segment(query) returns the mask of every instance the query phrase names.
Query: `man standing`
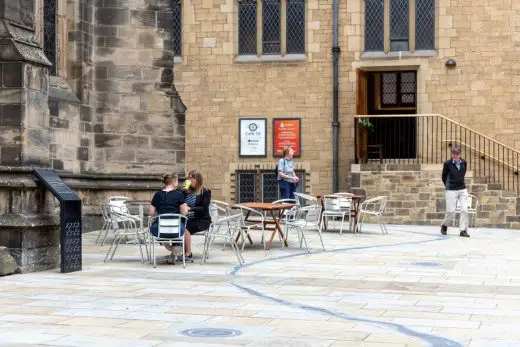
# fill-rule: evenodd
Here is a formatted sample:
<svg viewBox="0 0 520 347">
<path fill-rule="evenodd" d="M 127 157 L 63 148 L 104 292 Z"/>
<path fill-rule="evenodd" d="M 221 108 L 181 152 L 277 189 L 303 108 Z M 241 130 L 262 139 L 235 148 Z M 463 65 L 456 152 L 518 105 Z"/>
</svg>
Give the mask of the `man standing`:
<svg viewBox="0 0 520 347">
<path fill-rule="evenodd" d="M 467 232 L 468 221 L 467 206 L 468 192 L 465 185 L 465 177 L 467 165 L 467 162 L 460 157 L 461 152 L 460 148 L 453 144 L 451 152 L 452 152 L 452 158 L 444 162 L 442 174 L 442 180 L 446 190 L 446 215 L 441 227 L 441 234 L 446 236 L 448 225 L 452 225 L 457 201 L 459 202 L 460 210 L 460 236 L 465 237 L 471 236 Z"/>
</svg>

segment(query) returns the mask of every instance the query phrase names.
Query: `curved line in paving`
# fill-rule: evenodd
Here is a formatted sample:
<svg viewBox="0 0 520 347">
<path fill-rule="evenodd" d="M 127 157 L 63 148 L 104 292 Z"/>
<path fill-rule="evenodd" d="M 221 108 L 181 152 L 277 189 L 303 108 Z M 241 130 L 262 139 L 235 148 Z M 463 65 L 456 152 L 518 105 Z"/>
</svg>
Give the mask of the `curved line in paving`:
<svg viewBox="0 0 520 347">
<path fill-rule="evenodd" d="M 328 309 L 290 301 L 274 297 L 260 292 L 252 288 L 238 284 L 233 280 L 232 285 L 250 295 L 286 306 L 322 314 L 341 319 L 373 325 L 395 331 L 410 337 L 418 338 L 433 347 L 462 347 L 463 345 L 456 341 L 441 336 L 419 332 L 397 323 L 382 321 L 350 315 L 340 312 L 336 312 Z M 449 239 L 445 237 L 437 237 L 433 239 L 387 244 L 360 246 L 333 249 L 325 252 L 342 252 L 365 249 L 395 247 L 405 245 L 422 244 Z M 261 260 L 244 264 L 243 266 L 237 265 L 231 268 L 230 274 L 235 277 L 240 270 L 262 263 L 302 256 L 309 255 L 306 251 L 292 254 L 276 257 Z M 321 251 L 310 254 L 318 254 L 323 253 L 326 251 Z"/>
</svg>

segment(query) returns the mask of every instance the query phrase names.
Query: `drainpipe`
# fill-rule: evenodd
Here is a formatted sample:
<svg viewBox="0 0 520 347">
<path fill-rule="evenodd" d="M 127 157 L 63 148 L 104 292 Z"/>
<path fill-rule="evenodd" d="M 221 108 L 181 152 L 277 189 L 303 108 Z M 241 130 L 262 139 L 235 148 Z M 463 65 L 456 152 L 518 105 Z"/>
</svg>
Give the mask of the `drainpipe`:
<svg viewBox="0 0 520 347">
<path fill-rule="evenodd" d="M 333 161 L 332 166 L 333 182 L 332 186 L 333 192 L 338 192 L 339 179 L 338 178 L 339 164 L 338 160 L 339 148 L 339 128 L 340 124 L 338 119 L 339 101 L 339 58 L 340 50 L 338 42 L 338 26 L 339 4 L 339 0 L 333 0 L 333 42 L 332 46 L 333 62 L 333 118 L 332 123 Z"/>
</svg>

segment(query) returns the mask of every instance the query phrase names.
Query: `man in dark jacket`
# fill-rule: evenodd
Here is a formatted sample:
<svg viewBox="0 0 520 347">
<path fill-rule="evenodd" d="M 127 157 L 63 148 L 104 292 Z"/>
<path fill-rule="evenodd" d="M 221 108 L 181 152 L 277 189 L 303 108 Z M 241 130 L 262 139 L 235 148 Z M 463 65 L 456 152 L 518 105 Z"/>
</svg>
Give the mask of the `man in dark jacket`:
<svg viewBox="0 0 520 347">
<path fill-rule="evenodd" d="M 446 235 L 448 226 L 453 224 L 454 214 L 458 200 L 460 208 L 460 236 L 465 237 L 471 236 L 467 233 L 468 219 L 467 208 L 468 192 L 465 185 L 465 177 L 467 166 L 467 162 L 461 158 L 461 152 L 460 148 L 453 144 L 452 149 L 452 158 L 444 162 L 442 174 L 442 180 L 446 190 L 446 215 L 441 227 L 441 234 Z"/>
</svg>

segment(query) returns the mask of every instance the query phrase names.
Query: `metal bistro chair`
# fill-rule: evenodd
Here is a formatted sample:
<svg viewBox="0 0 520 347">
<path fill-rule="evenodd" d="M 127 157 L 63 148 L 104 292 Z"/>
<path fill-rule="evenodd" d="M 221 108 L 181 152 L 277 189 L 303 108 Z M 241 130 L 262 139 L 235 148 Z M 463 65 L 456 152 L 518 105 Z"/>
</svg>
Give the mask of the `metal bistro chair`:
<svg viewBox="0 0 520 347">
<path fill-rule="evenodd" d="M 280 222 L 284 227 L 284 231 L 286 235 L 286 239 L 287 237 L 288 230 L 287 223 L 290 221 L 294 221 L 296 217 L 298 209 L 299 209 L 299 201 L 296 199 L 281 199 L 271 202 L 274 204 L 294 204 L 295 206 L 288 210 L 285 210 L 281 216 L 280 217 Z M 265 217 L 268 218 L 268 216 Z M 283 243 L 282 246 L 283 248 Z"/>
<path fill-rule="evenodd" d="M 114 239 L 108 250 L 104 260 L 106 262 L 110 254 L 110 260 L 112 260 L 119 245 L 122 239 L 126 240 L 128 236 L 135 236 L 137 240 L 136 244 L 139 248 L 143 264 L 145 261 L 144 254 L 142 248 L 142 246 L 144 242 L 147 254 L 147 258 L 149 257 L 148 253 L 148 249 L 145 242 L 146 238 L 146 232 L 143 228 L 139 228 L 137 224 L 139 222 L 130 216 L 116 211 L 111 211 L 110 215 L 112 227 L 114 231 Z M 143 243 L 141 240 L 141 235 L 143 238 Z"/>
<path fill-rule="evenodd" d="M 359 222 L 357 226 L 358 231 L 362 231 L 361 230 L 365 216 L 368 215 L 375 216 L 383 234 L 388 234 L 387 230 L 386 225 L 382 219 L 382 216 L 385 210 L 388 198 L 385 196 L 380 196 L 366 200 L 361 204 L 360 209 L 360 213 L 361 217 Z"/>
<path fill-rule="evenodd" d="M 152 256 L 154 269 L 156 266 L 156 245 L 159 243 L 168 243 L 172 245 L 176 244 L 181 246 L 182 250 L 183 267 L 186 267 L 185 254 L 184 239 L 187 217 L 179 214 L 161 214 L 156 217 L 158 225 L 158 232 L 157 237 L 152 235 Z"/>
<path fill-rule="evenodd" d="M 344 222 L 346 216 L 349 220 L 349 230 L 351 229 L 352 219 L 350 218 L 352 201 L 351 198 L 346 198 L 341 196 L 333 195 L 328 195 L 323 197 L 324 209 L 322 216 L 322 223 L 326 223 L 327 218 L 331 218 L 334 223 L 336 217 L 341 217 L 340 235 L 342 234 Z"/>
<path fill-rule="evenodd" d="M 102 228 L 101 228 L 95 241 L 96 245 L 98 242 L 100 237 L 104 232 L 104 234 L 103 238 L 101 242 L 101 246 L 103 246 L 109 231 L 110 230 L 112 229 L 112 221 L 109 214 L 109 208 L 108 204 L 104 203 L 105 204 L 101 204 L 101 210 L 102 214 L 103 222 Z"/>
<path fill-rule="evenodd" d="M 240 230 L 242 221 L 242 217 L 239 213 L 234 215 L 218 219 L 211 224 L 206 236 L 203 253 L 201 261 L 201 264 L 204 264 L 208 258 L 209 252 L 209 248 L 216 238 L 223 238 L 225 243 L 229 243 L 235 252 L 239 265 L 243 265 L 245 262 L 242 255 L 242 252 L 236 242 L 236 236 L 240 234 Z"/>
<path fill-rule="evenodd" d="M 230 211 L 232 215 L 237 215 L 237 214 L 241 216 L 240 223 L 240 231 L 239 235 L 242 239 L 242 252 L 244 248 L 246 241 L 246 236 L 252 245 L 252 239 L 250 233 L 253 230 L 257 230 L 261 231 L 261 241 L 264 246 L 264 250 L 266 248 L 265 227 L 265 215 L 261 212 L 257 210 L 253 209 L 240 205 L 230 205 Z M 246 217 L 251 217 L 252 215 L 255 219 L 250 219 L 246 221 Z"/>
<path fill-rule="evenodd" d="M 476 231 L 477 227 L 477 214 L 479 202 L 476 196 L 469 194 L 467 200 L 468 227 L 468 229 L 471 224 L 471 219 L 473 219 L 473 226 Z M 452 221 L 452 227 L 455 227 L 457 216 L 458 214 L 459 220 L 459 224 L 460 222 L 460 216 L 461 210 L 459 202 L 459 200 L 457 200 L 453 218 Z"/>
<path fill-rule="evenodd" d="M 306 194 L 300 193 L 296 193 L 295 191 L 294 195 L 297 201 L 298 201 L 298 205 L 303 207 L 311 205 L 318 205 L 318 199 L 315 197 Z"/>
<path fill-rule="evenodd" d="M 296 215 L 293 221 L 288 221 L 287 226 L 289 230 L 293 228 L 297 229 L 298 240 L 299 238 L 300 248 L 301 248 L 303 243 L 305 243 L 306 249 L 310 253 L 305 236 L 306 230 L 311 229 L 316 229 L 321 242 L 322 247 L 324 251 L 326 250 L 323 242 L 322 235 L 321 227 L 322 223 L 320 223 L 319 218 L 321 211 L 321 205 L 309 205 L 311 206 L 300 207 L 297 211 Z"/>
</svg>

